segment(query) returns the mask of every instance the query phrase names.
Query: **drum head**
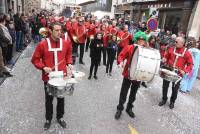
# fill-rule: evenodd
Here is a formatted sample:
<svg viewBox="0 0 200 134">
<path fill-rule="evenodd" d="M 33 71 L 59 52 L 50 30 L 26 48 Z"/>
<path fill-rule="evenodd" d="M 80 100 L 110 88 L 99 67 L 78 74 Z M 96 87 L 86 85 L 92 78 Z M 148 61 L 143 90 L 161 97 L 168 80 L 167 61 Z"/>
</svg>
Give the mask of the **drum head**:
<svg viewBox="0 0 200 134">
<path fill-rule="evenodd" d="M 65 83 L 70 84 L 74 84 L 78 83 L 76 79 L 74 78 L 69 78 L 64 80 L 67 82 Z"/>
<path fill-rule="evenodd" d="M 80 78 L 85 76 L 85 73 L 84 72 L 76 71 L 72 71 L 72 75 L 73 74 L 75 78 Z"/>
<path fill-rule="evenodd" d="M 174 76 L 178 76 L 178 74 L 172 71 L 165 69 L 161 69 L 161 71 L 169 75 Z"/>
<path fill-rule="evenodd" d="M 67 82 L 62 78 L 52 78 L 54 79 L 50 79 L 48 82 L 48 84 L 58 87 L 62 86 L 66 86 Z"/>
</svg>

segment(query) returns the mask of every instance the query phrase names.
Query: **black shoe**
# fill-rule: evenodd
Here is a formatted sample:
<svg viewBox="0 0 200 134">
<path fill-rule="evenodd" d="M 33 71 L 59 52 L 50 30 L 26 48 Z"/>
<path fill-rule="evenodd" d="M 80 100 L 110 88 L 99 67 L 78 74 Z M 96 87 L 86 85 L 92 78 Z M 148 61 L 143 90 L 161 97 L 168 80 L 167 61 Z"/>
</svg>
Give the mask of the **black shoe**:
<svg viewBox="0 0 200 134">
<path fill-rule="evenodd" d="M 16 52 L 22 52 L 22 50 L 18 49 L 17 48 Z"/>
<path fill-rule="evenodd" d="M 3 78 L 5 76 L 2 74 L 0 74 L 0 78 Z"/>
<path fill-rule="evenodd" d="M 51 125 L 51 121 L 47 120 L 46 121 L 44 125 L 44 130 L 48 130 L 49 129 Z"/>
<path fill-rule="evenodd" d="M 127 114 L 132 118 L 136 117 L 135 116 L 135 115 L 132 110 L 133 109 L 126 109 Z"/>
<path fill-rule="evenodd" d="M 163 101 L 159 102 L 160 103 L 157 105 L 162 106 L 165 104 L 166 104 L 166 100 L 161 100 Z"/>
<path fill-rule="evenodd" d="M 112 76 L 111 72 L 110 74 L 109 72 L 109 76 Z"/>
<path fill-rule="evenodd" d="M 85 65 L 85 63 L 83 62 L 79 62 L 79 64 L 81 64 Z"/>
<path fill-rule="evenodd" d="M 62 119 L 58 119 L 57 121 L 60 125 L 62 128 L 66 128 L 66 122 L 61 118 Z"/>
<path fill-rule="evenodd" d="M 94 78 L 96 80 L 99 78 L 95 75 Z"/>
<path fill-rule="evenodd" d="M 7 77 L 13 77 L 12 73 L 11 75 L 10 72 L 3 72 L 3 74 Z"/>
<path fill-rule="evenodd" d="M 185 91 L 179 90 L 180 92 L 184 94 L 184 93 L 188 93 Z"/>
<path fill-rule="evenodd" d="M 147 88 L 147 86 L 145 82 L 141 82 L 143 83 L 141 85 L 146 88 Z"/>
<path fill-rule="evenodd" d="M 91 78 L 91 74 L 88 78 L 89 81 Z"/>
<path fill-rule="evenodd" d="M 174 107 L 174 103 L 172 101 L 169 106 L 170 109 L 173 109 Z"/>
<path fill-rule="evenodd" d="M 117 120 L 121 117 L 122 111 L 118 110 L 117 111 L 115 115 L 115 119 Z"/>
</svg>

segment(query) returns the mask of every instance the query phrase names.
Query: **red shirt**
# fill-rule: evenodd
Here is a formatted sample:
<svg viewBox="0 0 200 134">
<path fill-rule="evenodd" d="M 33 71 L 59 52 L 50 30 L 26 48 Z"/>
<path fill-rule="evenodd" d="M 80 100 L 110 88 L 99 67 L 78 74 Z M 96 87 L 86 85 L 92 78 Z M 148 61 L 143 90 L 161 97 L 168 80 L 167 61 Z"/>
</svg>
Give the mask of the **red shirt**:
<svg viewBox="0 0 200 134">
<path fill-rule="evenodd" d="M 48 49 L 48 45 L 46 40 L 42 40 L 37 46 L 34 53 L 33 54 L 31 61 L 34 66 L 38 69 L 41 70 L 45 67 L 48 67 L 53 68 L 55 66 L 54 59 L 54 52 L 50 52 Z M 67 74 L 66 65 L 71 64 L 72 62 L 72 46 L 67 42 L 63 40 L 62 39 L 63 45 L 62 51 L 58 51 L 58 63 L 61 62 L 58 66 L 58 71 L 63 71 L 65 76 Z M 53 48 L 59 48 L 60 46 L 60 39 L 57 44 L 58 46 L 56 47 L 56 43 L 50 36 L 51 47 Z M 48 74 L 43 71 L 42 72 L 42 80 L 46 82 L 49 80 Z M 65 60 L 62 62 L 60 61 Z"/>
<path fill-rule="evenodd" d="M 91 37 L 89 36 L 93 35 L 93 37 L 96 33 L 96 26 L 94 24 L 90 24 L 88 28 L 88 32 L 87 37 Z"/>
<path fill-rule="evenodd" d="M 74 24 L 72 27 L 73 31 L 72 29 L 71 35 L 73 36 L 77 36 L 78 40 L 78 42 L 82 44 L 85 43 L 86 35 L 86 27 L 84 25 Z"/>
<path fill-rule="evenodd" d="M 129 45 L 129 41 L 131 41 L 133 37 L 132 36 L 132 35 L 125 31 L 121 31 L 117 33 L 119 34 L 117 35 L 121 40 L 121 42 L 117 45 L 121 48 L 122 48 L 128 45 Z"/>
<path fill-rule="evenodd" d="M 129 78 L 129 73 L 128 68 L 130 65 L 131 61 L 131 57 L 133 53 L 134 47 L 136 46 L 132 45 L 128 45 L 124 47 L 124 48 L 120 53 L 117 59 L 117 64 L 119 64 L 125 60 L 126 58 L 127 61 L 122 74 L 125 78 Z"/>
<path fill-rule="evenodd" d="M 108 27 L 108 30 L 110 34 L 112 34 L 117 35 L 118 33 L 118 31 L 116 27 L 111 25 L 111 26 Z"/>
<path fill-rule="evenodd" d="M 191 54 L 186 50 L 185 54 L 182 56 L 184 57 L 179 57 L 177 61 L 177 65 L 176 63 L 175 67 L 182 70 L 186 73 L 192 72 L 191 71 L 193 66 L 193 62 Z M 175 61 L 176 55 L 174 53 L 174 49 L 176 48 L 172 47 L 170 48 L 169 48 L 167 52 L 166 52 L 164 57 L 166 60 L 166 64 L 172 67 L 173 67 L 173 65 Z M 182 48 L 178 48 L 176 49 L 176 53 L 181 54 L 183 54 L 183 53 L 185 49 L 183 46 Z M 180 72 L 179 74 L 181 75 Z"/>
</svg>

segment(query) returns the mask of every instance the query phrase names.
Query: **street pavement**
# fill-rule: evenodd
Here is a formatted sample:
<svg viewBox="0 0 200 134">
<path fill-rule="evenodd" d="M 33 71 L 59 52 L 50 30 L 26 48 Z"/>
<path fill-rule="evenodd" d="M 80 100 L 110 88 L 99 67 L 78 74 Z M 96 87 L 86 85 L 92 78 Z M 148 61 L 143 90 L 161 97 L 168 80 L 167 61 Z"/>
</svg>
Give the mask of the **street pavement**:
<svg viewBox="0 0 200 134">
<path fill-rule="evenodd" d="M 64 118 L 67 123 L 67 129 L 62 129 L 56 121 L 55 112 L 56 107 L 54 106 L 54 116 L 51 127 L 48 131 L 44 131 L 43 127 L 45 120 L 44 94 L 43 83 L 41 80 L 41 72 L 35 69 L 31 62 L 30 62 L 32 54 L 36 45 L 31 43 L 22 54 L 12 70 L 14 77 L 8 78 L 4 81 L 0 88 L 0 134 L 130 134 L 128 127 L 128 123 L 137 130 L 139 134 L 200 134 L 200 87 L 200 81 L 196 81 L 194 88 L 190 94 L 185 94 L 179 93 L 174 110 L 169 110 L 169 101 L 165 106 L 161 107 L 158 106 L 161 96 L 162 79 L 158 76 L 156 76 L 153 82 L 148 84 L 148 88 L 141 87 L 138 91 L 137 98 L 134 104 L 134 111 L 137 116 L 133 119 L 131 118 L 124 112 L 119 120 L 115 120 L 114 117 L 119 99 L 119 95 L 122 81 L 121 69 L 114 65 L 112 76 L 105 76 L 105 66 L 101 65 L 98 71 L 98 80 L 93 79 L 89 80 L 87 79 L 89 71 L 90 61 L 89 54 L 85 52 L 84 60 L 87 65 L 80 65 L 77 63 L 74 68 L 79 71 L 85 72 L 86 76 L 81 79 L 78 84 L 75 85 L 75 90 L 73 96 L 66 96 L 65 101 L 65 113 Z M 168 94 L 168 98 L 171 94 L 171 86 Z M 54 104 L 56 103 L 56 99 L 54 99 Z"/>
</svg>

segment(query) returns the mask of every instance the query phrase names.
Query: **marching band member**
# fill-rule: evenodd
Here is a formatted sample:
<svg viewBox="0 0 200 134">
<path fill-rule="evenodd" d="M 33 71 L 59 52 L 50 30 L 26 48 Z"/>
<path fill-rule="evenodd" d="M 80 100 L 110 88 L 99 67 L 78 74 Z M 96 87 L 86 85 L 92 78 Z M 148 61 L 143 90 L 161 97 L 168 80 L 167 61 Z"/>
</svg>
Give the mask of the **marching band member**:
<svg viewBox="0 0 200 134">
<path fill-rule="evenodd" d="M 124 25 L 123 30 L 123 31 L 118 32 L 118 34 L 117 35 L 119 40 L 118 49 L 117 55 L 119 55 L 119 54 L 125 46 L 129 45 L 129 44 L 132 40 L 133 37 L 132 36 L 128 31 L 128 25 Z"/>
<path fill-rule="evenodd" d="M 45 113 L 46 121 L 44 127 L 45 130 L 49 129 L 51 125 L 51 122 L 53 114 L 53 96 L 49 95 L 47 91 L 47 84 L 49 79 L 48 74 L 53 71 L 55 67 L 55 71 L 63 71 L 63 72 L 66 77 L 67 71 L 66 66 L 71 66 L 72 60 L 72 49 L 70 44 L 66 41 L 62 40 L 61 35 L 62 28 L 60 23 L 54 22 L 50 27 L 51 35 L 50 37 L 40 42 L 37 46 L 31 60 L 32 64 L 38 69 L 42 71 L 42 80 L 44 81 L 45 99 L 46 115 Z M 66 128 L 66 123 L 63 119 L 64 111 L 64 98 L 57 98 L 57 115 L 56 117 L 59 124 L 64 128 Z"/>
<path fill-rule="evenodd" d="M 73 48 L 76 53 L 78 53 L 78 46 L 80 46 L 80 50 L 79 63 L 82 64 L 86 64 L 83 62 L 84 48 L 86 38 L 87 30 L 84 24 L 84 19 L 83 17 L 79 17 L 78 20 L 78 24 L 75 23 L 72 27 L 72 30 L 73 28 L 71 35 L 72 33 L 72 37 L 75 43 L 73 46 L 75 48 Z M 73 38 L 74 37 L 76 38 Z"/>
<path fill-rule="evenodd" d="M 99 62 L 101 58 L 101 52 L 103 48 L 103 40 L 102 35 L 101 33 L 97 33 L 94 38 L 94 39 L 91 44 L 90 47 L 90 55 L 91 59 L 90 72 L 88 79 L 90 80 L 92 76 L 93 70 L 94 69 L 95 69 L 94 72 L 94 79 L 98 80 L 96 79 L 98 79 L 96 74 L 97 74 Z"/>
<path fill-rule="evenodd" d="M 184 47 L 184 43 L 185 41 L 183 37 L 177 37 L 175 43 L 175 47 L 173 47 L 169 48 L 167 52 L 166 52 L 164 57 L 163 60 L 165 67 L 166 68 L 172 71 L 177 69 L 178 71 L 179 76 L 182 76 L 187 73 L 190 73 L 192 69 L 193 65 L 192 57 L 188 50 Z M 180 84 L 180 81 L 176 83 L 173 82 L 172 85 L 172 95 L 171 95 L 169 108 L 172 109 L 174 108 L 174 104 L 177 97 L 178 92 Z M 159 106 L 163 106 L 166 102 L 168 98 L 167 96 L 169 84 L 171 82 L 164 79 L 163 78 L 162 96 L 162 100 L 159 104 Z"/>
<path fill-rule="evenodd" d="M 91 42 L 94 38 L 94 36 L 96 33 L 96 29 L 95 20 L 92 18 L 91 17 L 90 23 L 91 24 L 87 25 L 88 33 L 87 32 L 87 37 L 86 50 L 87 53 L 88 49 L 88 48 L 91 43 Z"/>
<path fill-rule="evenodd" d="M 127 60 L 125 67 L 124 66 L 123 76 L 124 76 L 122 84 L 121 89 L 119 100 L 119 103 L 117 107 L 117 111 L 115 115 L 115 119 L 119 119 L 121 115 L 124 108 L 124 106 L 123 106 L 126 101 L 127 94 L 130 87 L 131 85 L 131 89 L 128 103 L 126 109 L 127 114 L 132 118 L 136 117 L 132 110 L 133 106 L 133 102 L 134 102 L 136 98 L 136 94 L 138 89 L 140 85 L 140 81 L 132 80 L 129 79 L 129 75 L 128 68 L 130 64 L 134 49 L 135 49 L 135 45 L 127 45 L 121 52 L 118 57 L 117 62 L 117 64 L 121 67 L 123 67 L 124 65 L 123 61 L 126 60 Z M 136 33 L 134 37 L 134 41 L 135 41 L 137 45 L 146 46 L 147 36 L 144 32 L 139 31 L 139 32 Z"/>
<path fill-rule="evenodd" d="M 112 21 L 112 25 L 109 26 L 108 29 L 110 35 L 117 35 L 118 31 L 118 29 L 116 25 L 117 25 L 117 21 L 113 20 L 115 21 Z"/>
</svg>

